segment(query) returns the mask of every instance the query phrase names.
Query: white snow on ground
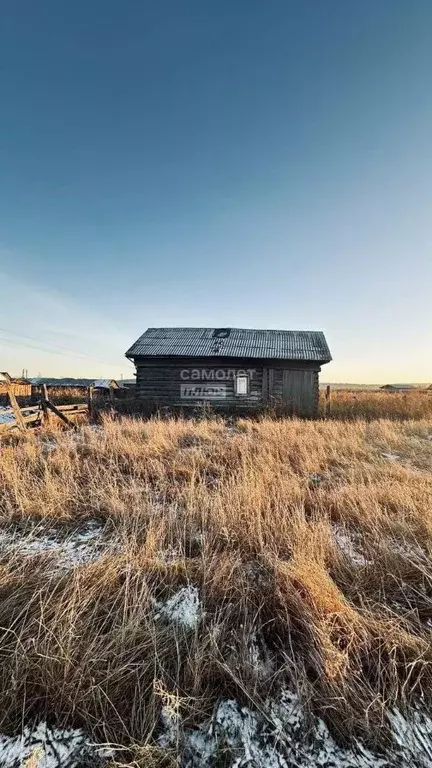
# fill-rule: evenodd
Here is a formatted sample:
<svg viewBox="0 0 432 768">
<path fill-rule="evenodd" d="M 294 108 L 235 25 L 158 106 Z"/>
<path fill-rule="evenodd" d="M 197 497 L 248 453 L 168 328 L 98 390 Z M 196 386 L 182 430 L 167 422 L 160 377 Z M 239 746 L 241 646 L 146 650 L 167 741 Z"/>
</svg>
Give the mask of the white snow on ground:
<svg viewBox="0 0 432 768">
<path fill-rule="evenodd" d="M 16 421 L 15 416 L 13 411 L 10 407 L 0 406 L 0 425 L 5 424 L 15 425 Z M 25 415 L 29 415 L 39 411 L 39 406 L 35 406 L 32 410 L 27 410 Z"/>
<path fill-rule="evenodd" d="M 400 457 L 399 455 L 394 453 L 390 451 L 386 452 L 381 453 L 381 456 L 386 459 L 390 461 L 395 461 L 399 459 Z"/>
<path fill-rule="evenodd" d="M 241 706 L 234 700 L 222 701 L 216 709 L 211 725 L 205 729 L 186 733 L 183 766 L 187 768 L 203 768 L 212 766 L 222 746 L 230 756 L 230 768 L 256 768 L 261 765 L 270 768 L 346 768 L 383 768 L 389 764 L 356 743 L 351 750 L 342 749 L 335 743 L 323 721 L 317 719 L 312 730 L 306 717 L 296 693 L 284 689 L 278 700 L 266 702 L 262 714 Z"/>
<path fill-rule="evenodd" d="M 188 630 L 192 630 L 197 627 L 201 617 L 201 609 L 198 590 L 196 586 L 188 586 L 182 588 L 166 601 L 162 602 L 155 601 L 156 612 L 155 617 L 161 618 L 179 625 Z"/>
<path fill-rule="evenodd" d="M 160 715 L 161 723 L 163 730 L 157 740 L 158 745 L 166 749 L 172 748 L 173 746 L 177 747 L 180 733 L 180 721 L 177 712 L 171 707 L 163 706 Z"/>
<path fill-rule="evenodd" d="M 25 556 L 41 553 L 50 553 L 57 556 L 59 568 L 69 568 L 75 565 L 93 562 L 106 552 L 112 550 L 102 538 L 103 528 L 102 524 L 96 520 L 88 520 L 79 527 L 71 530 L 65 536 L 65 529 L 58 526 L 49 528 L 41 524 L 24 529 L 10 526 L 0 528 L 0 553 L 7 551 Z"/>
<path fill-rule="evenodd" d="M 360 550 L 358 542 L 354 541 L 355 537 L 351 537 L 348 533 L 346 528 L 334 522 L 333 527 L 333 536 L 337 545 L 342 552 L 351 560 L 354 565 L 363 566 L 370 564 L 370 561 L 366 559 Z"/>
<path fill-rule="evenodd" d="M 418 762 L 419 766 L 432 766 L 432 719 L 427 713 L 415 710 L 411 713 L 409 721 L 402 714 L 399 710 L 394 710 L 389 714 L 389 718 L 392 728 L 394 738 L 402 752 L 404 756 L 423 760 L 423 762 Z M 413 762 L 408 764 L 417 765 L 417 763 Z"/>
<path fill-rule="evenodd" d="M 420 546 L 407 541 L 404 539 L 398 540 L 393 537 L 383 537 L 380 543 L 384 547 L 390 550 L 396 554 L 398 554 L 410 559 L 415 560 L 424 559 L 425 556 Z"/>
<path fill-rule="evenodd" d="M 212 768 L 217 765 L 217 759 L 223 755 L 229 768 L 365 768 L 399 768 L 403 766 L 412 766 L 416 768 L 429 768 L 432 764 L 432 720 L 425 714 L 414 711 L 408 720 L 398 711 L 391 712 L 389 716 L 394 745 L 389 756 L 375 754 L 356 741 L 348 748 L 341 747 L 334 740 L 324 722 L 320 719 L 306 714 L 296 693 L 285 688 L 276 700 L 267 700 L 260 711 L 253 711 L 233 700 L 225 700 L 218 704 L 210 721 L 198 729 L 182 731 L 178 715 L 167 710 L 162 719 L 163 732 L 157 741 L 163 747 L 182 748 L 182 768 Z"/>
<path fill-rule="evenodd" d="M 83 731 L 50 728 L 45 722 L 41 722 L 33 729 L 26 727 L 21 735 L 13 737 L 0 734 L 0 768 L 21 768 L 26 765 L 26 761 L 33 755 L 37 768 L 78 768 L 84 765 L 102 766 L 107 765 L 107 759 L 113 755 L 112 751 L 106 748 L 91 744 Z"/>
<path fill-rule="evenodd" d="M 366 558 L 362 551 L 361 538 L 359 534 L 337 523 L 332 523 L 332 534 L 337 546 L 346 557 L 356 566 L 364 566 L 372 564 L 372 560 Z M 382 550 L 389 550 L 394 553 L 416 562 L 425 559 L 425 554 L 420 546 L 404 539 L 399 540 L 394 537 L 389 537 L 383 536 L 380 541 L 378 547 Z"/>
<path fill-rule="evenodd" d="M 0 406 L 0 424 L 4 424 L 11 423 L 15 422 L 15 417 L 11 408 L 2 406 Z"/>
</svg>

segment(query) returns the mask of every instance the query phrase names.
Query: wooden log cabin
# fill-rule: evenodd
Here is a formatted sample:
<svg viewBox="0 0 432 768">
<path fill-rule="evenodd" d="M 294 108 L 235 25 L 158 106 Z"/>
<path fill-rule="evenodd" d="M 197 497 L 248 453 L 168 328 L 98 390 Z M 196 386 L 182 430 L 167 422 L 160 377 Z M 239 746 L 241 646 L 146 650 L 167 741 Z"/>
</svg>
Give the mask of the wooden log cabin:
<svg viewBox="0 0 432 768">
<path fill-rule="evenodd" d="M 183 408 L 205 403 L 218 409 L 252 410 L 275 406 L 289 413 L 312 417 L 317 414 L 319 394 L 318 376 L 323 364 L 330 362 L 331 356 L 324 334 L 317 331 L 261 330 L 228 328 L 150 328 L 126 351 L 126 357 L 134 362 L 136 369 L 136 395 L 150 407 L 173 406 Z"/>
</svg>

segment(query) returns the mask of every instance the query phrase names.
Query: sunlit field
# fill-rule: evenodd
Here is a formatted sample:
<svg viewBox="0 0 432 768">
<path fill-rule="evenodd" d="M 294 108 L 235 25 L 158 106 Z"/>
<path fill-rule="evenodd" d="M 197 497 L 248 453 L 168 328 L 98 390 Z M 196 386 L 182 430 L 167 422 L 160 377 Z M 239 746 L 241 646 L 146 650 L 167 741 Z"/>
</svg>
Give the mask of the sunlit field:
<svg viewBox="0 0 432 768">
<path fill-rule="evenodd" d="M 425 389 L 406 393 L 392 393 L 377 391 L 362 391 L 332 390 L 331 395 L 331 414 L 333 418 L 353 419 L 357 418 L 372 419 L 384 418 L 393 419 L 411 419 L 432 418 L 432 390 Z M 320 412 L 323 416 L 325 412 L 325 396 L 323 391 L 320 391 Z"/>
<path fill-rule="evenodd" d="M 245 766 L 431 766 L 432 744 L 430 737 L 432 590 L 432 444 L 431 397 L 411 401 L 409 415 L 399 395 L 333 396 L 331 419 L 312 421 L 263 418 L 255 420 L 105 418 L 99 426 L 81 426 L 77 432 L 57 430 L 3 440 L 0 450 L 1 557 L 0 646 L 0 765 L 16 746 L 14 735 L 42 723 L 52 743 L 72 744 L 69 756 L 46 765 L 207 766 Z M 47 744 L 29 739 L 26 745 L 33 766 L 42 765 Z M 388 418 L 373 421 L 378 396 Z M 355 406 L 357 420 L 336 419 L 337 414 L 352 417 Z"/>
</svg>

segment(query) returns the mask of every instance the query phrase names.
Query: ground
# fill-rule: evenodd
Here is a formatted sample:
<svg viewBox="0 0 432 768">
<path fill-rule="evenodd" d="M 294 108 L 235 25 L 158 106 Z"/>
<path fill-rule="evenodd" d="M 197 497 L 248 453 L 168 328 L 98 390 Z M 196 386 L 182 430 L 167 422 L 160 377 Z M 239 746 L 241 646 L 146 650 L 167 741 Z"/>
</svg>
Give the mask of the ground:
<svg viewBox="0 0 432 768">
<path fill-rule="evenodd" d="M 55 430 L 24 438 L 11 435 L 0 446 L 0 650 L 0 765 L 59 766 L 102 765 L 252 768 L 384 766 L 432 766 L 431 712 L 432 542 L 432 422 L 430 417 L 404 420 L 306 421 L 265 417 L 258 420 L 106 419 L 98 426 L 83 426 L 75 433 Z"/>
</svg>

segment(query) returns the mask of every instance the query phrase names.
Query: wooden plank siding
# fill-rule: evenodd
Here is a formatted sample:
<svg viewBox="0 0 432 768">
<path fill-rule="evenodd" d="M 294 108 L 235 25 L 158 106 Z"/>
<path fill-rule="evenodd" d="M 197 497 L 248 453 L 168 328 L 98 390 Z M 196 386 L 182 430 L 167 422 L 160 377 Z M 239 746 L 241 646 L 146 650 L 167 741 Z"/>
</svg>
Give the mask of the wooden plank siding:
<svg viewBox="0 0 432 768">
<path fill-rule="evenodd" d="M 218 408 L 261 408 L 268 405 L 284 406 L 290 413 L 309 416 L 316 415 L 319 395 L 318 384 L 318 374 L 320 367 L 317 363 L 262 360 L 253 358 L 169 357 L 135 357 L 137 373 L 136 391 L 138 397 L 150 405 L 158 407 L 165 406 L 190 407 L 204 401 Z M 249 390 L 247 395 L 236 395 L 235 390 L 235 374 L 246 372 L 249 378 Z"/>
<path fill-rule="evenodd" d="M 10 386 L 12 394 L 18 399 L 20 404 L 26 401 L 30 401 L 31 395 L 31 384 L 27 382 L 17 381 L 12 381 L 9 385 L 5 380 L 0 380 L 0 406 L 8 406 L 10 401 L 9 402 L 8 387 Z"/>
<path fill-rule="evenodd" d="M 31 397 L 31 383 L 16 382 L 12 380 L 10 386 L 15 396 L 20 397 Z M 8 395 L 8 386 L 6 382 L 1 380 L 0 383 L 0 395 Z"/>
<path fill-rule="evenodd" d="M 312 368 L 311 364 L 306 364 L 301 368 L 296 364 L 279 363 L 268 369 L 268 403 L 276 407 L 283 406 L 288 413 L 301 415 L 312 416 L 317 415 L 319 396 L 319 367 Z"/>
<path fill-rule="evenodd" d="M 196 405 L 199 401 L 208 399 L 216 405 L 223 406 L 259 406 L 262 402 L 262 377 L 263 365 L 257 365 L 254 360 L 247 366 L 245 360 L 200 359 L 190 358 L 169 360 L 159 359 L 143 360 L 136 358 L 137 372 L 137 395 L 147 401 L 157 404 L 182 406 L 186 407 Z M 225 389 L 225 396 L 220 398 L 192 397 L 185 396 L 185 388 L 190 387 L 204 385 L 209 388 L 218 387 Z M 248 371 L 249 368 L 249 394 L 244 396 L 236 396 L 235 391 L 235 383 L 234 372 Z"/>
</svg>

